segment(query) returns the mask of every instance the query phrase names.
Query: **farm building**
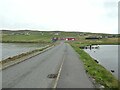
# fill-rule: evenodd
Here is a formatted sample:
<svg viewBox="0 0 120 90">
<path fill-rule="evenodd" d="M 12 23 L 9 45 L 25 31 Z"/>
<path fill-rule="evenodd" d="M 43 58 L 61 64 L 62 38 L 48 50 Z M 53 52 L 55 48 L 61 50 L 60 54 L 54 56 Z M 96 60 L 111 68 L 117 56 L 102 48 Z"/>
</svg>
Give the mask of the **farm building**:
<svg viewBox="0 0 120 90">
<path fill-rule="evenodd" d="M 74 41 L 76 39 L 72 37 L 69 37 L 64 39 L 67 41 Z"/>
<path fill-rule="evenodd" d="M 102 39 L 102 36 L 94 36 L 90 37 L 86 37 L 85 39 L 94 39 L 92 40 L 97 39 Z"/>
</svg>

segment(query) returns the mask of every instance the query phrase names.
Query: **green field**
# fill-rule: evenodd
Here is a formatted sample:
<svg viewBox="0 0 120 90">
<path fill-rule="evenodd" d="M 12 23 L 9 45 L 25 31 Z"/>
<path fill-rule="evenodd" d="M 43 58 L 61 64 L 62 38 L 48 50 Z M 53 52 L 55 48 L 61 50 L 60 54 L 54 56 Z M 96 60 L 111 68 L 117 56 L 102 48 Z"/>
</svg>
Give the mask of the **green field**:
<svg viewBox="0 0 120 90">
<path fill-rule="evenodd" d="M 12 43 L 10 42 L 17 43 L 19 42 L 20 43 L 24 42 L 22 43 L 49 43 L 53 42 L 50 40 L 54 37 L 58 37 L 59 39 L 62 38 L 71 37 L 75 37 L 77 42 L 80 42 L 82 44 L 120 44 L 120 40 L 118 38 L 119 35 L 115 34 L 107 34 L 97 33 L 93 33 L 77 32 L 71 32 L 55 31 L 37 31 L 23 30 L 15 31 L 3 30 L 1 36 L 2 34 L 2 42 L 7 43 Z M 91 36 L 101 36 L 99 35 L 104 36 L 115 36 L 110 38 L 106 38 L 95 40 L 87 40 L 84 38 Z M 59 35 L 56 35 L 57 34 Z"/>
<path fill-rule="evenodd" d="M 82 44 L 89 44 L 87 45 L 92 44 L 92 45 L 97 44 L 102 44 L 102 45 L 106 44 L 110 45 L 111 44 L 120 44 L 120 42 L 119 38 L 114 37 L 116 38 L 106 38 L 95 40 L 86 40 L 85 37 L 79 37 L 78 42 L 80 42 Z"/>
<path fill-rule="evenodd" d="M 14 34 L 12 33 L 13 34 L 9 33 L 10 34 L 6 33 L 8 34 L 4 33 L 2 35 L 2 42 L 7 42 L 5 43 L 10 42 L 29 42 L 27 43 L 32 42 L 36 42 L 47 43 L 48 41 L 48 44 L 51 40 L 52 36 L 50 34 L 46 33 L 45 32 L 42 36 L 42 33 L 38 32 L 34 33 L 35 32 L 31 32 L 27 35 L 23 34 L 19 34 L 18 32 L 14 32 Z"/>
<path fill-rule="evenodd" d="M 36 43 L 36 42 L 41 43 L 48 43 L 53 42 L 51 40 L 53 37 L 64 38 L 62 37 L 66 38 L 64 37 L 76 36 L 76 34 L 74 33 L 58 32 L 54 31 L 49 32 L 41 31 L 3 31 L 2 36 L 2 42 L 7 43 L 11 42 L 16 43 L 18 42 L 23 43 L 21 42 L 29 43 L 33 43 L 31 42 Z M 54 34 L 59 33 L 59 35 L 56 35 Z"/>
</svg>

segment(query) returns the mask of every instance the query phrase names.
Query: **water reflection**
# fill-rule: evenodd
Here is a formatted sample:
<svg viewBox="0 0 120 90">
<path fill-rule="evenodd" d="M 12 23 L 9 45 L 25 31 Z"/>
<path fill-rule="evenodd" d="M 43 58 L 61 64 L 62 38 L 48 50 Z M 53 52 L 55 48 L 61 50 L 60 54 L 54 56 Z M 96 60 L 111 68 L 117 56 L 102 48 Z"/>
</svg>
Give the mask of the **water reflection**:
<svg viewBox="0 0 120 90">
<path fill-rule="evenodd" d="M 45 45 L 33 43 L 0 43 L 0 46 L 2 46 L 1 49 L 2 47 L 1 51 L 2 49 L 1 53 L 2 51 L 2 56 L 0 56 L 0 58 L 5 59 L 9 57 L 10 57 L 20 54 L 24 52 L 26 52 L 39 48 L 41 48 Z"/>
<path fill-rule="evenodd" d="M 116 75 L 114 76 L 118 78 L 118 45 L 99 45 L 99 48 L 97 49 L 84 49 L 84 51 L 85 51 L 96 60 L 108 70 L 111 71 L 112 69 L 113 73 L 112 71 L 113 75 Z"/>
</svg>

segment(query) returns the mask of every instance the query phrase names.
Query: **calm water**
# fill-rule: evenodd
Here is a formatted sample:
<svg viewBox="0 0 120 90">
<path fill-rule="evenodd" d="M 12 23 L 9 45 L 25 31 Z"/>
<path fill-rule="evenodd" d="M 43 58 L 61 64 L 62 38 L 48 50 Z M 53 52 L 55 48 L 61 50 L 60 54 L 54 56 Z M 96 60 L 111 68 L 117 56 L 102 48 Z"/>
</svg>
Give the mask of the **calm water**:
<svg viewBox="0 0 120 90">
<path fill-rule="evenodd" d="M 111 71 L 109 70 L 113 70 L 116 71 L 112 74 L 114 75 L 116 75 L 114 76 L 118 78 L 118 59 L 119 61 L 118 57 L 119 59 L 120 57 L 118 54 L 118 46 L 120 50 L 120 45 L 99 45 L 100 48 L 99 49 L 95 49 L 89 50 L 91 49 L 85 49 L 85 50 L 90 56 L 99 61 L 99 63 L 103 66 L 108 70 Z M 119 76 L 120 78 L 120 73 Z"/>
<path fill-rule="evenodd" d="M 0 43 L 0 49 L 2 53 L 2 55 L 0 55 L 1 60 L 2 59 L 6 59 L 6 58 L 14 56 L 20 54 L 24 52 L 27 52 L 38 48 L 42 48 L 44 45 L 39 44 L 35 44 L 34 42 L 34 44 L 28 43 Z"/>
</svg>

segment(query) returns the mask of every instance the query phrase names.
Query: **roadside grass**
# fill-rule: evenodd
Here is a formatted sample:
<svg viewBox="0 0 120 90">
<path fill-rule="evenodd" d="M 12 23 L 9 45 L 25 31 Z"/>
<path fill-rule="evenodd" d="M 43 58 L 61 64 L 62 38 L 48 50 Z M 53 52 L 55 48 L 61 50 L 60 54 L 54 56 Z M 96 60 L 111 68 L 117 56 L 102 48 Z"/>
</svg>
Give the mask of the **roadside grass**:
<svg viewBox="0 0 120 90">
<path fill-rule="evenodd" d="M 37 52 L 43 51 L 43 50 L 48 48 L 49 47 L 53 46 L 53 44 L 49 44 L 49 45 L 43 48 L 33 50 L 28 52 L 22 53 L 18 55 L 11 57 L 6 58 L 8 59 L 2 60 L 0 61 L 0 65 L 1 63 L 2 65 L 9 62 L 14 61 L 17 59 L 19 59 L 26 56 L 30 55 Z"/>
<path fill-rule="evenodd" d="M 120 90 L 119 85 L 120 87 L 120 83 L 112 74 L 112 73 L 107 70 L 101 65 L 95 62 L 93 58 L 83 50 L 79 48 L 80 44 L 81 43 L 78 42 L 74 43 L 70 43 L 71 45 L 79 55 L 81 60 L 83 61 L 84 65 L 85 68 L 87 73 L 93 78 L 97 81 L 96 82 L 104 86 L 106 87 L 104 88 L 109 88 L 114 89 L 114 88 L 118 89 L 119 88 Z"/>
</svg>

